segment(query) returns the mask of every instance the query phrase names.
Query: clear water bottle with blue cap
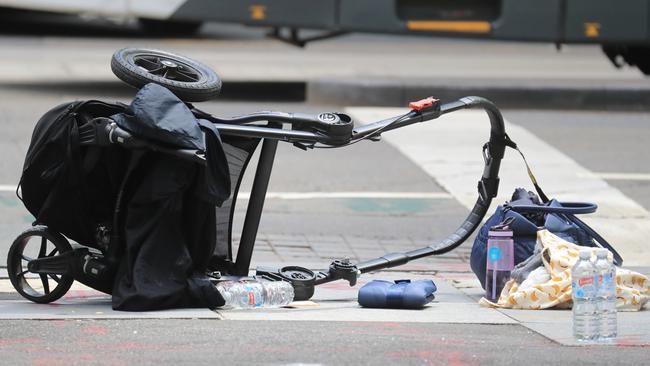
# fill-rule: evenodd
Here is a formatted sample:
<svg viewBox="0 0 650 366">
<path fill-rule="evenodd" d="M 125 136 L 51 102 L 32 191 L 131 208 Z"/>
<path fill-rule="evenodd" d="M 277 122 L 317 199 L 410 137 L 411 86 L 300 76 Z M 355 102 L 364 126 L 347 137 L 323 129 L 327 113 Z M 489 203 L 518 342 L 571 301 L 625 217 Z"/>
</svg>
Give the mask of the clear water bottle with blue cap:
<svg viewBox="0 0 650 366">
<path fill-rule="evenodd" d="M 487 247 L 486 279 L 485 284 L 486 293 L 485 297 L 492 302 L 498 301 L 500 294 L 506 283 L 510 278 L 510 274 L 514 267 L 514 253 L 513 232 L 510 226 L 513 222 L 513 218 L 509 218 L 502 223 L 491 228 L 488 234 Z"/>
<path fill-rule="evenodd" d="M 579 259 L 574 265 L 571 272 L 572 280 L 573 322 L 573 331 L 574 337 L 578 342 L 589 343 L 594 341 L 598 338 L 599 328 L 599 323 L 596 298 L 597 292 L 598 276 L 597 271 L 591 260 L 592 249 L 588 248 L 580 249 L 579 255 Z"/>
<path fill-rule="evenodd" d="M 293 301 L 294 295 L 294 291 L 293 287 L 290 283 L 282 281 L 265 281 L 249 280 L 247 281 L 225 281 L 219 282 L 216 286 L 218 290 L 224 299 L 225 303 L 224 308 L 231 309 L 248 309 L 276 307 L 286 306 Z"/>
<path fill-rule="evenodd" d="M 596 293 L 596 306 L 598 314 L 599 327 L 598 336 L 598 341 L 609 342 L 615 339 L 617 335 L 617 321 L 616 298 L 616 268 L 613 263 L 609 258 L 609 251 L 606 249 L 599 249 L 597 253 L 597 257 L 594 265 L 598 273 L 598 281 Z"/>
</svg>

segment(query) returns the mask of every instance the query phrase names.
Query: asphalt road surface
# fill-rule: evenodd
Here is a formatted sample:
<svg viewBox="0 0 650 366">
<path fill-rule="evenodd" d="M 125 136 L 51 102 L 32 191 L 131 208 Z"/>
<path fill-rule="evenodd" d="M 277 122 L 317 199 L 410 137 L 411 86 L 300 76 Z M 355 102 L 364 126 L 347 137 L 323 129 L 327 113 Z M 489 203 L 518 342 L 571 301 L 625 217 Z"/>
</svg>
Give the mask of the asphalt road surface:
<svg viewBox="0 0 650 366">
<path fill-rule="evenodd" d="M 258 321 L 229 322 L 210 320 L 173 320 L 83 321 L 3 321 L 3 363 L 14 365 L 121 365 L 144 364 L 169 365 L 241 365 L 245 364 L 266 365 L 496 365 L 542 365 L 572 363 L 581 365 L 612 364 L 622 365 L 643 364 L 647 358 L 647 348 L 575 347 L 562 347 L 520 326 L 508 326 L 453 324 L 418 324 L 383 322 L 370 323 L 292 322 Z M 24 354 L 29 354 L 31 363 L 25 362 Z"/>
</svg>

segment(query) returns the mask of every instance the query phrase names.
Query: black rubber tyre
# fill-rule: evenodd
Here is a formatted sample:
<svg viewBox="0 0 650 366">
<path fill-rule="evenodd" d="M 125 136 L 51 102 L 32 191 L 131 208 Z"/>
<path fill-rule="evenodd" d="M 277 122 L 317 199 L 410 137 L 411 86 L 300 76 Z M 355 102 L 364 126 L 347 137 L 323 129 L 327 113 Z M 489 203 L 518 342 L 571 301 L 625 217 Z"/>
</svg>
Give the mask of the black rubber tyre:
<svg viewBox="0 0 650 366">
<path fill-rule="evenodd" d="M 650 47 L 636 47 L 631 50 L 632 56 L 636 65 L 642 73 L 646 75 L 650 75 Z"/>
<path fill-rule="evenodd" d="M 37 240 L 40 244 L 37 257 L 40 258 L 48 256 L 54 256 L 72 250 L 72 248 L 68 241 L 62 235 L 52 232 L 45 226 L 36 226 L 27 230 L 18 236 L 12 244 L 8 253 L 7 264 L 7 271 L 11 282 L 17 292 L 25 298 L 37 303 L 49 303 L 57 300 L 63 296 L 70 288 L 74 280 L 73 275 L 40 274 L 36 277 L 25 277 L 29 272 L 27 269 L 27 263 L 31 258 L 26 254 L 35 253 L 34 249 L 35 245 L 30 241 Z M 50 279 L 56 284 L 54 288 L 50 289 Z M 42 286 L 42 290 L 35 286 L 39 281 Z M 53 249 L 48 251 L 48 247 Z"/>
<path fill-rule="evenodd" d="M 186 57 L 159 50 L 149 49 L 125 48 L 117 51 L 112 55 L 111 68 L 114 74 L 120 79 L 133 87 L 140 88 L 149 83 L 155 83 L 167 88 L 182 100 L 188 102 L 196 102 L 205 101 L 215 98 L 220 92 L 222 83 L 217 74 L 207 66 Z"/>
</svg>

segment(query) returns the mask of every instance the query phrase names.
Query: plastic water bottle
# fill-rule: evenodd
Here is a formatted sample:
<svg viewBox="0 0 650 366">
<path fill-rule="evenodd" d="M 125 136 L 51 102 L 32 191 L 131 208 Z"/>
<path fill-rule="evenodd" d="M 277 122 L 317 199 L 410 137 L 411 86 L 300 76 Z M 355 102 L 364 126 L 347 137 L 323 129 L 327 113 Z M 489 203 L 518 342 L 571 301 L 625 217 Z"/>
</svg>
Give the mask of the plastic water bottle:
<svg viewBox="0 0 650 366">
<path fill-rule="evenodd" d="M 597 253 L 597 258 L 594 265 L 598 273 L 598 282 L 596 299 L 598 316 L 599 320 L 598 341 L 607 342 L 614 340 L 617 335 L 616 289 L 616 268 L 612 262 L 608 260 L 609 251 L 606 249 L 600 249 Z"/>
<path fill-rule="evenodd" d="M 287 305 L 293 301 L 294 297 L 294 290 L 293 286 L 289 283 L 284 281 L 266 281 L 262 283 L 265 290 L 265 306 L 270 307 L 279 307 Z"/>
<path fill-rule="evenodd" d="M 277 307 L 284 306 L 292 302 L 294 297 L 294 289 L 290 283 L 282 281 L 225 281 L 217 283 L 217 288 L 225 301 L 224 308 L 241 309 L 251 309 L 265 307 Z"/>
<path fill-rule="evenodd" d="M 488 233 L 487 250 L 486 277 L 485 285 L 486 293 L 485 297 L 492 302 L 498 301 L 500 294 L 506 283 L 510 278 L 511 271 L 514 267 L 513 233 L 509 226 L 510 221 L 492 227 Z"/>
<path fill-rule="evenodd" d="M 598 322 L 595 295 L 596 297 L 597 271 L 591 261 L 591 249 L 582 249 L 579 255 L 579 259 L 573 267 L 571 272 L 572 280 L 573 316 L 573 331 L 574 337 L 577 341 L 589 343 L 595 341 L 598 335 Z"/>
</svg>

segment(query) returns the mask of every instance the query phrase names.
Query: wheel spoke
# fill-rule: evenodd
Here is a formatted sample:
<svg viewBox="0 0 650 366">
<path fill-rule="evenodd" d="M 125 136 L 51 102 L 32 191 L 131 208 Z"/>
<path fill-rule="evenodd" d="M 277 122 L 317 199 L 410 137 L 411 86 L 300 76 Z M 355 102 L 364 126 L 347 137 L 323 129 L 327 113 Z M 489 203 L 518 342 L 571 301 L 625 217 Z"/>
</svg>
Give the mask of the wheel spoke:
<svg viewBox="0 0 650 366">
<path fill-rule="evenodd" d="M 28 261 L 28 262 L 33 260 L 34 259 L 26 256 L 27 255 L 22 254 L 21 257 L 23 260 Z"/>
<path fill-rule="evenodd" d="M 26 270 L 24 271 L 23 271 L 17 275 L 18 279 L 20 277 L 24 277 L 24 275 L 30 271 Z"/>
<path fill-rule="evenodd" d="M 60 276 L 59 276 L 55 274 L 48 274 L 49 277 L 57 283 L 61 282 L 60 281 Z"/>
<path fill-rule="evenodd" d="M 160 74 L 160 73 L 165 71 L 167 69 L 163 66 L 160 67 L 152 70 L 148 70 L 149 73 L 156 75 Z"/>
<path fill-rule="evenodd" d="M 46 274 L 41 273 L 40 275 L 39 273 L 45 294 L 49 294 L 50 293 L 49 284 L 48 278 Z"/>
<path fill-rule="evenodd" d="M 47 241 L 46 237 L 43 236 L 41 241 L 41 245 L 39 251 L 38 258 L 42 258 L 46 256 L 47 242 Z"/>
<path fill-rule="evenodd" d="M 58 254 L 58 248 L 54 248 L 47 256 L 47 257 L 51 257 L 55 255 L 57 252 Z"/>
<path fill-rule="evenodd" d="M 147 66 L 143 65 L 138 65 L 145 68 L 147 69 L 147 70 L 160 68 L 161 66 L 158 59 L 155 60 L 157 61 L 153 61 L 149 59 L 144 57 L 141 57 L 136 60 L 136 64 L 140 63 L 144 63 L 148 65 Z"/>
<path fill-rule="evenodd" d="M 184 78 L 188 80 L 180 80 L 183 81 L 191 81 L 195 82 L 199 80 L 194 74 L 187 72 L 186 72 L 179 70 L 175 70 L 176 74 L 183 77 Z"/>
</svg>

